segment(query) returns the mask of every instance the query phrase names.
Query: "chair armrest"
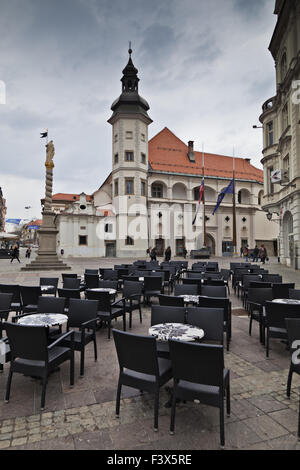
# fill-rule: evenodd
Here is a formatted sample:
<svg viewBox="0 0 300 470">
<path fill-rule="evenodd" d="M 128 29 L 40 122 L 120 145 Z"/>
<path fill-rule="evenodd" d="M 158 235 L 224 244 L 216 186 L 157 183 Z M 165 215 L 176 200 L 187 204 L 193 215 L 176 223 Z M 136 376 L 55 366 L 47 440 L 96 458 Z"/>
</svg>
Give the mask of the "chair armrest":
<svg viewBox="0 0 300 470">
<path fill-rule="evenodd" d="M 75 331 L 71 330 L 62 335 L 56 340 L 48 346 L 48 350 L 52 349 L 55 346 L 65 339 L 66 337 L 71 336 L 71 340 L 73 341 L 74 337 L 74 332 Z"/>
<path fill-rule="evenodd" d="M 98 318 L 95 318 L 91 319 L 81 324 L 80 330 L 81 329 L 89 328 L 89 324 L 92 324 L 93 322 L 97 322 Z"/>
<path fill-rule="evenodd" d="M 117 301 L 112 303 L 111 305 L 112 307 L 117 306 L 118 306 L 118 305 L 121 301 L 123 304 L 123 308 L 125 304 L 125 299 L 126 301 L 125 297 L 123 297 Z"/>
<path fill-rule="evenodd" d="M 141 298 L 142 294 L 132 294 L 128 296 L 127 299 L 135 300 L 139 300 Z"/>
<path fill-rule="evenodd" d="M 259 309 L 257 310 L 262 310 L 262 305 L 258 303 L 252 301 L 248 301 L 248 304 L 251 306 L 257 307 Z"/>
</svg>

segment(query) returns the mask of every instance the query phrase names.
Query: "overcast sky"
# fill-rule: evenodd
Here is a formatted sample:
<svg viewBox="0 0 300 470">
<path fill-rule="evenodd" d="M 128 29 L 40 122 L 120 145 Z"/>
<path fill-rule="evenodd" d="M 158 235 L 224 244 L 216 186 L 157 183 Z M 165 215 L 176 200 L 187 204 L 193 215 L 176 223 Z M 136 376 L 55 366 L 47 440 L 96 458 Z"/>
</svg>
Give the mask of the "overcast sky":
<svg viewBox="0 0 300 470">
<path fill-rule="evenodd" d="M 149 116 L 154 120 L 149 129 L 150 138 L 166 126 L 184 141 L 194 140 L 196 150 L 201 150 L 203 141 L 207 152 L 231 155 L 234 145 L 236 156 L 247 157 L 260 168 L 262 137 L 261 130 L 253 130 L 252 125 L 257 124 L 262 103 L 275 94 L 275 79 L 274 64 L 268 49 L 276 18 L 273 14 L 275 0 L 1 0 L 0 26 L 0 79 L 6 83 L 6 104 L 0 104 L 0 185 L 7 200 L 8 218 L 40 216 L 40 199 L 44 196 L 45 140 L 39 139 L 39 133 L 49 127 L 49 136 L 55 143 L 54 192 L 92 193 L 99 187 L 111 170 L 111 126 L 106 121 L 111 116 L 110 105 L 121 92 L 121 72 L 128 60 L 128 40 L 132 41 L 132 59 L 139 72 L 139 92 L 150 104 Z M 23 208 L 29 205 L 33 207 L 28 212 Z"/>
</svg>

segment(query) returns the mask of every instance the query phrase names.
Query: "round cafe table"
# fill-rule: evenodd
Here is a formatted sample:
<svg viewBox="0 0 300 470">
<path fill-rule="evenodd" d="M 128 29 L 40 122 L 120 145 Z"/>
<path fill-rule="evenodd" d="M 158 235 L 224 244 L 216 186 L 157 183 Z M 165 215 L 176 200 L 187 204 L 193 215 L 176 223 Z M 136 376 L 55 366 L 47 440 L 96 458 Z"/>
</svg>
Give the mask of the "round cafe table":
<svg viewBox="0 0 300 470">
<path fill-rule="evenodd" d="M 300 300 L 296 299 L 273 299 L 272 302 L 275 303 L 285 304 L 296 305 L 300 305 Z"/>
<path fill-rule="evenodd" d="M 65 323 L 67 323 L 68 319 L 67 315 L 62 314 L 58 314 L 51 313 L 47 314 L 37 314 L 27 315 L 23 317 L 18 320 L 18 324 L 22 325 L 37 326 L 43 326 L 47 327 L 58 326 L 62 325 Z"/>
<path fill-rule="evenodd" d="M 197 327 L 190 325 L 179 323 L 165 323 L 154 325 L 149 328 L 149 335 L 155 337 L 161 341 L 166 341 L 169 339 L 173 339 L 190 342 L 204 337 L 204 331 Z"/>
<path fill-rule="evenodd" d="M 56 287 L 52 285 L 43 285 L 41 286 L 40 287 L 42 293 L 47 293 L 48 291 L 53 289 L 54 288 Z"/>
<path fill-rule="evenodd" d="M 89 289 L 90 291 L 99 292 L 109 292 L 109 294 L 113 295 L 117 293 L 116 289 L 110 288 L 93 288 Z"/>
<path fill-rule="evenodd" d="M 184 295 L 180 295 L 177 297 L 182 297 L 184 299 L 184 303 L 190 304 L 188 303 L 197 304 L 198 304 L 199 300 L 199 295 L 188 295 L 182 294 Z"/>
</svg>

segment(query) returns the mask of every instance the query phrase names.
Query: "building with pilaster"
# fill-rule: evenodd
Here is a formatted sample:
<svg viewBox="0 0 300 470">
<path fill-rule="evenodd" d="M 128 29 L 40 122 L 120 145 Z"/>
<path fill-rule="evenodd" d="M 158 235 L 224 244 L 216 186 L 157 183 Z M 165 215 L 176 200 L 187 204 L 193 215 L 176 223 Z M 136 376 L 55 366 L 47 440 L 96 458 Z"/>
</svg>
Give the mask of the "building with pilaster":
<svg viewBox="0 0 300 470">
<path fill-rule="evenodd" d="M 263 126 L 263 154 L 262 163 L 264 167 L 264 195 L 262 205 L 264 210 L 268 211 L 271 215 L 279 218 L 280 224 L 280 244 L 279 251 L 281 262 L 299 269 L 300 265 L 300 2 L 296 0 L 277 0 L 274 12 L 277 16 L 277 22 L 269 48 L 275 63 L 276 79 L 276 95 L 264 102 L 259 120 Z M 273 177 L 276 170 L 276 178 Z"/>
</svg>

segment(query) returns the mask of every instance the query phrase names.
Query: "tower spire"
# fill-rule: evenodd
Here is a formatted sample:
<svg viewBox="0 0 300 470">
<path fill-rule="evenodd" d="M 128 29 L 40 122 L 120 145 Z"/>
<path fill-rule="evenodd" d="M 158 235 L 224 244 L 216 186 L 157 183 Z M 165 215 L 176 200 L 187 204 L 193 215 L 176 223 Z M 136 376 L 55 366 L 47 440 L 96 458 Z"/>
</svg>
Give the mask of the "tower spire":
<svg viewBox="0 0 300 470">
<path fill-rule="evenodd" d="M 132 52 L 131 45 L 131 41 L 129 41 L 129 47 L 128 51 L 129 55 L 129 59 L 127 64 L 122 73 L 123 73 L 123 77 L 121 78 L 122 86 L 122 92 L 138 92 L 138 85 L 139 79 L 137 75 L 138 71 L 134 66 L 131 56 Z"/>
</svg>

